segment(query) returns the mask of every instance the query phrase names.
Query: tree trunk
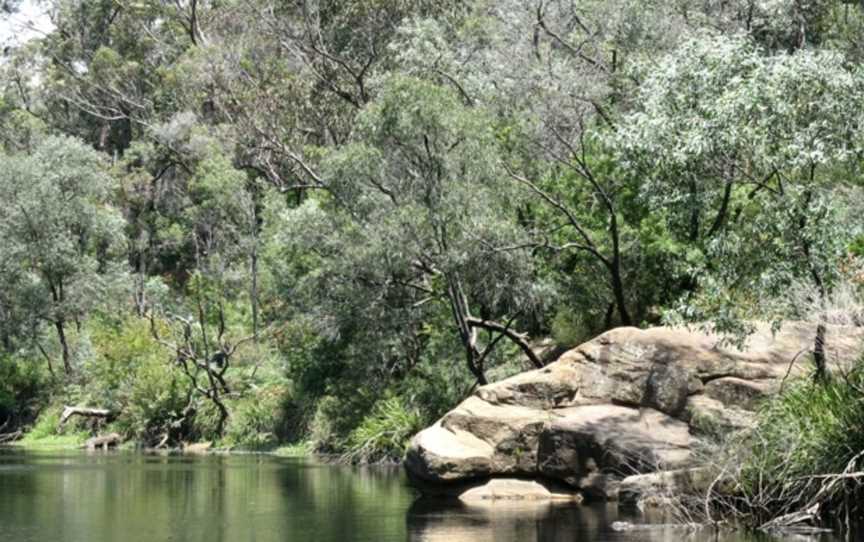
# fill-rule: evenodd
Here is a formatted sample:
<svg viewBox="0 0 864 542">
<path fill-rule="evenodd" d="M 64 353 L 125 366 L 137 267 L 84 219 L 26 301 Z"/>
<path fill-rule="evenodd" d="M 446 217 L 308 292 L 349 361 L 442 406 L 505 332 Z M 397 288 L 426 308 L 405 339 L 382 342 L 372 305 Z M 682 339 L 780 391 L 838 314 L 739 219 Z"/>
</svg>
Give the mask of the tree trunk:
<svg viewBox="0 0 864 542">
<path fill-rule="evenodd" d="M 617 303 L 613 302 L 608 305 L 604 318 L 604 327 L 603 331 L 606 331 L 612 328 L 612 319 L 614 315 L 616 304 Z"/>
<path fill-rule="evenodd" d="M 536 368 L 542 368 L 544 365 L 525 339 L 507 326 L 493 321 L 471 317 L 467 317 L 467 323 L 472 327 L 478 327 L 500 333 L 508 338 L 512 342 L 517 345 Z"/>
<path fill-rule="evenodd" d="M 476 349 L 466 345 L 466 350 L 467 362 L 469 370 L 476 379 L 478 385 L 483 386 L 489 383 L 485 377 L 485 374 L 483 368 L 479 366 L 478 362 L 479 354 Z"/>
<path fill-rule="evenodd" d="M 61 347 L 64 370 L 67 376 L 68 375 L 72 374 L 71 357 L 70 351 L 65 333 L 65 325 L 62 319 L 54 322 L 55 327 Z"/>
<path fill-rule="evenodd" d="M 623 281 L 621 277 L 620 236 L 617 219 L 614 209 L 609 202 L 608 207 L 610 214 L 610 233 L 612 238 L 613 250 L 613 254 L 612 261 L 607 265 L 611 275 L 611 283 L 615 300 L 621 320 L 621 325 L 625 326 L 629 326 L 633 325 L 631 317 L 627 309 L 626 297 L 624 291 Z"/>
<path fill-rule="evenodd" d="M 254 339 L 257 343 L 258 337 L 258 265 L 257 242 L 257 238 L 255 239 L 251 257 L 251 301 L 252 323 Z"/>
<path fill-rule="evenodd" d="M 476 332 L 469 323 L 470 317 L 466 299 L 458 279 L 447 275 L 448 287 L 448 295 L 452 312 L 466 355 L 466 362 L 469 370 L 475 377 L 479 386 L 488 384 L 483 369 L 480 365 L 481 357 L 476 345 Z"/>
<path fill-rule="evenodd" d="M 214 387 L 210 399 L 219 411 L 219 419 L 217 423 L 217 435 L 221 438 L 224 434 L 224 429 L 230 414 L 226 406 L 220 398 L 217 390 Z"/>
<path fill-rule="evenodd" d="M 620 263 L 617 253 L 610 268 L 613 293 L 621 321 L 621 325 L 625 326 L 629 326 L 633 325 L 632 319 L 626 307 L 626 297 L 624 292 L 624 288 L 620 270 Z"/>
<path fill-rule="evenodd" d="M 191 41 L 193 45 L 198 45 L 198 29 L 197 6 L 197 0 L 192 0 L 190 8 L 190 15 L 189 32 Z"/>
<path fill-rule="evenodd" d="M 825 351 L 825 343 L 826 327 L 824 323 L 820 322 L 817 326 L 816 334 L 814 344 L 813 356 L 816 370 L 814 377 L 816 381 L 825 381 L 827 377 L 827 363 Z"/>
</svg>

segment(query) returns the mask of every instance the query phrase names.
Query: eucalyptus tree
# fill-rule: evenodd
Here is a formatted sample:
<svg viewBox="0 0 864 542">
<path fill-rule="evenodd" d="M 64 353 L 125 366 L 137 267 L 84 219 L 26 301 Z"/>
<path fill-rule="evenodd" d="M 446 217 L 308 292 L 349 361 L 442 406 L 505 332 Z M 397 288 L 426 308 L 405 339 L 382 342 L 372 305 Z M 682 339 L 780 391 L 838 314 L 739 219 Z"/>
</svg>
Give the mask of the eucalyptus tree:
<svg viewBox="0 0 864 542">
<path fill-rule="evenodd" d="M 672 48 L 688 25 L 678 3 L 617 1 L 576 3 L 553 0 L 530 1 L 478 2 L 472 6 L 471 15 L 454 23 L 419 18 L 403 26 L 396 50 L 401 69 L 457 90 L 466 103 L 485 106 L 506 120 L 504 169 L 511 182 L 528 195 L 520 212 L 524 224 L 533 231 L 535 246 L 552 261 L 567 289 L 575 293 L 569 302 L 578 304 L 595 332 L 611 326 L 615 321 L 627 325 L 641 322 L 660 294 L 650 283 L 657 270 L 646 264 L 650 251 L 643 249 L 638 232 L 641 216 L 626 216 L 633 209 L 628 194 L 637 180 L 616 166 L 595 133 L 613 128 L 627 78 L 625 69 L 632 57 L 650 45 L 656 52 Z"/>
<path fill-rule="evenodd" d="M 154 125 L 148 132 L 148 142 L 135 142 L 117 168 L 122 172 L 120 197 L 129 217 L 130 261 L 137 276 L 136 301 L 139 314 L 147 313 L 146 287 L 151 276 L 160 275 L 179 291 L 191 286 L 190 278 L 196 277 L 194 284 L 209 283 L 210 301 L 217 304 L 220 318 L 224 318 L 224 303 L 248 296 L 251 304 L 253 327 L 257 328 L 257 273 L 252 273 L 252 287 L 248 285 L 249 269 L 255 269 L 260 217 L 256 196 L 258 188 L 254 177 L 234 167 L 230 138 L 221 137 L 222 128 L 204 123 L 196 114 L 185 112 L 173 116 L 170 121 Z"/>
<path fill-rule="evenodd" d="M 694 282 L 699 280 L 703 296 L 686 296 L 680 313 L 692 319 L 712 318 L 718 330 L 740 330 L 744 316 L 757 317 L 754 294 L 783 296 L 783 290 L 796 276 L 810 279 L 815 299 L 824 300 L 838 278 L 839 262 L 862 227 L 861 219 L 839 209 L 839 189 L 860 187 L 861 129 L 864 122 L 864 72 L 848 65 L 839 53 L 821 50 L 771 54 L 745 36 L 728 37 L 706 34 L 687 42 L 660 62 L 644 66 L 644 80 L 637 97 L 640 107 L 628 116 L 614 138 L 623 162 L 645 174 L 644 195 L 652 207 L 666 216 L 672 233 L 689 240 L 695 252 L 689 261 Z M 820 374 L 824 368 L 824 324 L 818 322 L 814 353 Z M 841 224 L 840 215 L 853 221 Z"/>
<path fill-rule="evenodd" d="M 546 301 L 534 276 L 532 262 L 521 229 L 515 221 L 518 198 L 500 165 L 494 119 L 482 110 L 466 106 L 456 91 L 409 77 L 393 76 L 383 85 L 380 95 L 360 115 L 352 141 L 326 157 L 324 170 L 329 192 L 286 214 L 286 242 L 309 269 L 294 282 L 293 296 L 312 292 L 310 314 L 334 335 L 350 329 L 363 334 L 373 350 L 395 342 L 402 344 L 423 331 L 442 306 L 450 314 L 449 323 L 464 352 L 468 369 L 480 384 L 486 383 L 486 363 L 498 343 L 505 338 L 517 345 L 535 365 L 541 365 L 524 336 L 513 329 L 513 324 Z M 485 341 L 479 331 L 487 331 Z"/>
<path fill-rule="evenodd" d="M 0 157 L 0 196 L 5 205 L 0 221 L 0 258 L 4 263 L 4 293 L 0 296 L 7 307 L 5 314 L 13 312 L 52 327 L 59 343 L 66 374 L 73 372 L 73 350 L 68 337 L 68 325 L 78 324 L 108 298 L 122 295 L 125 273 L 121 260 L 124 241 L 122 216 L 109 205 L 112 182 L 101 155 L 77 140 L 63 137 L 49 137 L 38 143 L 32 152 Z"/>
<path fill-rule="evenodd" d="M 134 266 L 138 276 L 136 295 L 139 314 L 150 319 L 152 337 L 172 352 L 172 366 L 181 372 L 186 383 L 186 405 L 176 424 L 190 422 L 201 399 L 217 411 L 215 435 L 221 437 L 231 414 L 229 399 L 237 396 L 233 356 L 239 345 L 257 338 L 258 328 L 257 274 L 252 273 L 252 288 L 248 283 L 250 266 L 254 268 L 257 251 L 258 219 L 251 181 L 247 173 L 234 167 L 230 150 L 220 137 L 220 127 L 204 124 L 194 113 L 179 113 L 168 122 L 153 126 L 148 134 L 153 143 L 132 145 L 121 166 L 125 170 L 123 199 L 134 216 L 130 230 L 135 246 Z M 170 273 L 171 292 L 157 296 L 148 295 L 155 275 Z M 248 323 L 235 308 L 248 300 L 251 307 L 251 335 L 246 332 Z M 169 440 L 175 436 L 169 431 L 164 438 Z"/>
<path fill-rule="evenodd" d="M 231 17 L 213 18 L 207 40 L 184 58 L 175 73 L 180 96 L 192 97 L 193 102 L 205 96 L 204 106 L 213 121 L 234 125 L 237 145 L 236 164 L 253 171 L 278 189 L 296 194 L 299 201 L 308 189 L 321 189 L 323 180 L 318 169 L 319 149 L 344 143 L 350 135 L 354 117 L 375 94 L 374 76 L 393 56 L 388 47 L 400 22 L 417 14 L 437 16 L 459 11 L 460 2 L 386 0 L 382 2 L 339 1 L 321 0 L 289 3 L 266 0 L 245 0 L 235 4 Z"/>
<path fill-rule="evenodd" d="M 304 74 L 316 81 L 321 105 L 334 107 L 326 97 L 330 95 L 355 110 L 360 109 L 374 97 L 371 80 L 376 71 L 387 63 L 392 54 L 388 47 L 400 24 L 413 17 L 433 17 L 444 18 L 456 16 L 465 9 L 463 3 L 450 0 L 385 0 L 378 2 L 323 0 L 305 0 L 292 4 L 286 4 L 264 0 L 251 4 L 257 16 L 268 25 L 270 34 L 302 69 Z M 339 134 L 333 132 L 333 136 L 340 140 Z"/>
<path fill-rule="evenodd" d="M 52 0 L 56 30 L 42 39 L 33 53 L 40 82 L 33 92 L 33 100 L 38 103 L 39 114 L 54 128 L 69 134 L 74 134 L 109 153 L 122 153 L 134 139 L 141 137 L 144 128 L 158 112 L 172 105 L 171 95 L 162 94 L 166 71 L 164 67 L 174 62 L 191 44 L 182 23 L 182 18 L 169 3 L 152 1 L 128 3 L 102 1 Z"/>
</svg>

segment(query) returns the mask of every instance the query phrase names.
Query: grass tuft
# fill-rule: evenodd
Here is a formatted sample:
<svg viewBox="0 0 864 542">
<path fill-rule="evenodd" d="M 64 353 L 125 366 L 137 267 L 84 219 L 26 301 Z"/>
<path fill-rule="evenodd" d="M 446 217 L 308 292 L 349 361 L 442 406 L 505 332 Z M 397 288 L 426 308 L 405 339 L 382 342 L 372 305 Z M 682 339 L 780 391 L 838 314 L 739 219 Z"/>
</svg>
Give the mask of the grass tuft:
<svg viewBox="0 0 864 542">
<path fill-rule="evenodd" d="M 348 437 L 347 450 L 343 458 L 348 461 L 363 463 L 388 462 L 401 461 L 405 454 L 410 438 L 423 427 L 423 418 L 417 410 L 409 407 L 398 397 L 394 396 L 377 402 L 369 415 L 365 417 L 358 427 L 354 429 Z"/>
</svg>

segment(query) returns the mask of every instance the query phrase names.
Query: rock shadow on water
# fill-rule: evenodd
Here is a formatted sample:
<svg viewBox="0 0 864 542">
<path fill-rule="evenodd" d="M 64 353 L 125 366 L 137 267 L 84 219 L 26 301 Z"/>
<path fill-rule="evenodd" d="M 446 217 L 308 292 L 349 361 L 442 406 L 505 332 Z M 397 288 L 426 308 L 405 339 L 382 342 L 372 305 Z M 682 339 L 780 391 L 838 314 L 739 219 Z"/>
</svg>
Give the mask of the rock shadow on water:
<svg viewBox="0 0 864 542">
<path fill-rule="evenodd" d="M 713 537 L 691 536 L 680 526 L 657 524 L 658 519 L 621 512 L 614 503 L 601 503 L 590 505 L 556 501 L 524 500 L 482 500 L 467 502 L 429 498 L 420 498 L 409 509 L 407 520 L 410 542 L 568 542 L 580 541 L 589 542 L 645 541 L 668 542 L 680 540 L 713 540 Z"/>
<path fill-rule="evenodd" d="M 585 533 L 587 540 L 594 540 L 607 520 L 598 509 L 578 506 L 571 503 L 557 503 L 552 501 L 504 500 L 476 501 L 469 502 L 423 497 L 413 503 L 407 514 L 409 541 L 414 542 L 542 542 L 574 541 L 574 533 Z"/>
<path fill-rule="evenodd" d="M 485 500 L 466 502 L 450 499 L 423 497 L 413 503 L 407 514 L 408 542 L 675 542 L 679 541 L 700 542 L 762 542 L 789 541 L 827 542 L 838 539 L 827 536 L 785 538 L 734 532 L 714 532 L 711 528 L 697 529 L 674 523 L 660 511 L 628 512 L 619 510 L 615 503 L 581 504 L 551 501 Z"/>
</svg>

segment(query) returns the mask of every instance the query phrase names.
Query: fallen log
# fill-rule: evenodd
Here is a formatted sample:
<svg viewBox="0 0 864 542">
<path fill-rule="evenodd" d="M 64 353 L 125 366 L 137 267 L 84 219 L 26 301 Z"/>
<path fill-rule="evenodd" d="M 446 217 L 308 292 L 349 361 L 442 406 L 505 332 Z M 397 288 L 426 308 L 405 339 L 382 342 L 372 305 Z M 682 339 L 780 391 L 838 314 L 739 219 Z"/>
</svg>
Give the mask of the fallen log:
<svg viewBox="0 0 864 542">
<path fill-rule="evenodd" d="M 18 439 L 23 436 L 23 431 L 19 430 L 10 433 L 0 434 L 0 444 L 6 444 L 14 441 Z"/>
<path fill-rule="evenodd" d="M 112 434 L 98 436 L 87 440 L 84 447 L 89 451 L 94 451 L 99 449 L 106 450 L 112 447 L 116 447 L 123 441 L 120 435 L 116 433 L 110 433 Z"/>
<path fill-rule="evenodd" d="M 108 419 L 112 416 L 112 412 L 107 409 L 81 407 L 65 406 L 60 418 L 59 425 L 61 427 L 73 416 L 80 416 L 82 417 Z"/>
</svg>

